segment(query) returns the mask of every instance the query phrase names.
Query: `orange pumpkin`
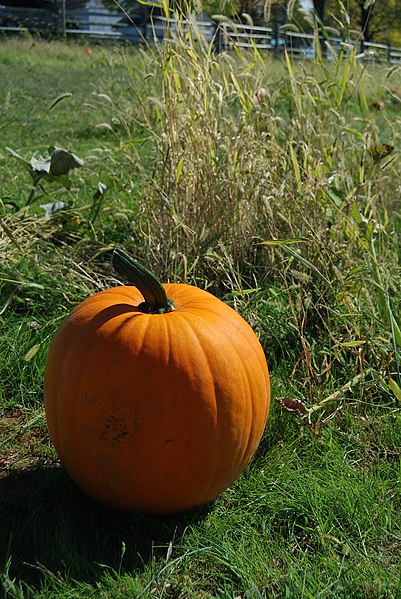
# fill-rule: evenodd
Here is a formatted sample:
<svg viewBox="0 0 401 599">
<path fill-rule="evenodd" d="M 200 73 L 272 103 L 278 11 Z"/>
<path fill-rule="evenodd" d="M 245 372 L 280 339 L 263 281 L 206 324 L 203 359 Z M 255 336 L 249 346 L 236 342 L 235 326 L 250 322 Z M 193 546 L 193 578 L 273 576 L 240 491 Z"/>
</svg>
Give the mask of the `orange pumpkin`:
<svg viewBox="0 0 401 599">
<path fill-rule="evenodd" d="M 266 423 L 270 399 L 269 375 L 263 350 L 251 327 L 231 308 L 206 291 L 184 284 L 160 284 L 157 279 L 123 252 L 115 251 L 113 262 L 118 271 L 131 279 L 136 286 L 119 286 L 97 293 L 77 306 L 61 325 L 51 344 L 45 370 L 45 408 L 50 436 L 65 470 L 82 490 L 99 502 L 123 509 L 164 514 L 178 512 L 210 501 L 231 484 L 248 464 L 257 448 Z"/>
</svg>

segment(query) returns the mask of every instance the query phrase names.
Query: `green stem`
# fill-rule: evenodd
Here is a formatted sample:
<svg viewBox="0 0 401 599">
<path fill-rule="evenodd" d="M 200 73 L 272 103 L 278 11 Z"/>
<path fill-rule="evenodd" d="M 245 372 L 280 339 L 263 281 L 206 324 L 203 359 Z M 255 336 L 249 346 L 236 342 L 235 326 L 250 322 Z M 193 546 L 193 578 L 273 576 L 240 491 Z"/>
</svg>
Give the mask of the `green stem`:
<svg viewBox="0 0 401 599">
<path fill-rule="evenodd" d="M 167 295 L 161 283 L 152 273 L 122 250 L 116 249 L 113 254 L 112 261 L 114 269 L 140 291 L 143 296 L 145 301 L 138 306 L 146 313 L 159 314 L 174 311 L 174 303 Z"/>
</svg>

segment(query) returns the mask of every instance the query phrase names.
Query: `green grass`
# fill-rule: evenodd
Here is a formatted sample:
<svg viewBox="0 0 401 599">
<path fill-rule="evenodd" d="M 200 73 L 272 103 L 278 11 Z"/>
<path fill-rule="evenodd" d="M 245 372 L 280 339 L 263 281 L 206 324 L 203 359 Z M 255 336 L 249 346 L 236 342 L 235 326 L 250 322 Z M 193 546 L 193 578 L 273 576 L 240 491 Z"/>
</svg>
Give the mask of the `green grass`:
<svg viewBox="0 0 401 599">
<path fill-rule="evenodd" d="M 327 426 L 319 439 L 304 430 L 289 416 L 273 411 L 267 432 L 254 462 L 234 485 L 212 504 L 185 514 L 167 518 L 120 514 L 95 505 L 81 494 L 49 457 L 38 467 L 11 473 L 1 481 L 3 534 L 10 535 L 9 550 L 12 556 L 8 580 L 17 571 L 28 596 L 97 596 L 114 597 L 137 596 L 147 584 L 158 597 L 214 597 L 249 592 L 251 597 L 275 597 L 295 596 L 316 597 L 396 597 L 400 590 L 399 576 L 401 532 L 398 506 L 401 492 L 399 480 L 401 419 L 393 415 L 383 415 L 373 423 L 352 417 L 344 418 L 340 426 Z M 27 591 L 25 584 L 32 588 L 40 582 L 41 592 Z"/>
<path fill-rule="evenodd" d="M 387 101 L 386 86 L 399 84 L 400 70 L 367 66 L 339 55 L 336 65 L 287 63 L 254 53 L 216 56 L 179 39 L 154 51 L 41 41 L 28 38 L 0 42 L 1 110 L 0 351 L 0 558 L 2 590 L 7 598 L 87 597 L 234 598 L 401 597 L 401 417 L 396 385 L 401 385 L 396 327 L 401 302 L 399 261 L 400 107 Z M 92 293 L 118 282 L 109 262 L 115 246 L 123 246 L 166 280 L 189 282 L 208 289 L 235 307 L 252 325 L 263 343 L 272 376 L 273 396 L 303 400 L 308 416 L 285 412 L 274 399 L 266 430 L 255 459 L 239 479 L 210 505 L 168 518 L 120 513 L 95 504 L 78 490 L 60 467 L 48 437 L 42 403 L 43 373 L 50 338 L 71 308 Z M 28 206 L 32 183 L 28 171 L 4 148 L 8 146 L 26 158 L 45 153 L 50 145 L 59 145 L 84 159 L 84 167 L 72 171 L 70 188 L 45 181 Z M 66 208 L 48 219 L 39 204 L 62 200 Z M 388 156 L 374 157 L 381 143 L 393 146 Z M 372 110 L 373 100 L 385 98 L 385 112 Z M 103 196 L 95 195 L 100 181 L 108 186 Z"/>
</svg>

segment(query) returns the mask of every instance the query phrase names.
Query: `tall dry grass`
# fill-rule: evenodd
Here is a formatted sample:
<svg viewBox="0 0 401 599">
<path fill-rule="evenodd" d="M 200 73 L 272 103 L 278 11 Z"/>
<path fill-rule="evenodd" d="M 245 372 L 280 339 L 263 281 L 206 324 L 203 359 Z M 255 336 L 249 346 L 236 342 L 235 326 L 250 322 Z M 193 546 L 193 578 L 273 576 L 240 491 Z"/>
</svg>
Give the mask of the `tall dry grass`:
<svg viewBox="0 0 401 599">
<path fill-rule="evenodd" d="M 164 43 L 142 50 L 103 51 L 103 63 L 109 66 L 109 80 L 100 81 L 95 95 L 90 93 L 91 110 L 101 124 L 108 123 L 116 144 L 103 152 L 113 189 L 97 200 L 79 208 L 84 225 L 72 233 L 58 223 L 41 223 L 29 208 L 15 214 L 6 210 L 2 221 L 12 231 L 17 244 L 2 229 L 3 256 L 18 258 L 20 245 L 55 282 L 58 272 L 68 272 L 70 302 L 109 283 L 112 277 L 107 260 L 112 247 L 120 244 L 144 261 L 164 280 L 190 281 L 221 296 L 242 312 L 259 334 L 273 368 L 285 368 L 290 391 L 313 405 L 336 406 L 343 397 L 351 394 L 360 406 L 370 389 L 369 401 L 400 401 L 399 351 L 400 335 L 396 316 L 400 305 L 398 236 L 400 219 L 398 211 L 399 188 L 400 104 L 388 102 L 387 88 L 399 85 L 400 70 L 367 64 L 354 50 L 341 52 L 329 63 L 317 52 L 317 60 L 302 63 L 286 57 L 278 61 L 254 48 L 217 53 L 202 37 L 194 22 L 188 29 L 176 15 L 176 26 L 171 28 Z M 372 106 L 376 100 L 386 99 L 386 111 L 376 111 Z M 82 175 L 80 183 L 92 194 Z M 65 282 L 60 279 L 55 286 L 61 289 Z M 71 191 L 68 204 L 74 208 Z"/>
<path fill-rule="evenodd" d="M 375 99 L 386 95 L 386 86 L 399 82 L 400 71 L 372 66 L 356 55 L 356 49 L 336 54 L 334 62 L 326 63 L 318 50 L 315 62 L 296 63 L 287 56 L 279 62 L 255 49 L 215 53 L 193 24 L 188 30 L 176 16 L 178 24 L 165 43 L 146 53 L 142 71 L 132 75 L 132 89 L 137 108 L 135 116 L 123 120 L 128 134 L 140 126 L 146 134 L 147 153 L 133 135 L 123 150 L 133 169 L 131 177 L 141 177 L 144 186 L 139 199 L 141 244 L 131 249 L 144 255 L 163 278 L 192 281 L 222 295 L 227 293 L 257 328 L 267 349 L 275 356 L 297 354 L 294 369 L 306 383 L 306 395 L 311 402 L 331 401 L 326 391 L 322 397 L 322 379 L 337 388 L 336 377 L 362 399 L 366 378 L 392 402 L 395 396 L 389 385 L 399 393 L 397 323 L 393 316 L 399 306 L 399 270 L 396 238 L 399 226 L 397 203 L 399 187 L 399 106 L 390 104 L 388 110 L 380 113 L 371 107 Z M 269 307 L 268 293 L 275 297 Z M 285 293 L 276 294 L 277 284 Z"/>
</svg>

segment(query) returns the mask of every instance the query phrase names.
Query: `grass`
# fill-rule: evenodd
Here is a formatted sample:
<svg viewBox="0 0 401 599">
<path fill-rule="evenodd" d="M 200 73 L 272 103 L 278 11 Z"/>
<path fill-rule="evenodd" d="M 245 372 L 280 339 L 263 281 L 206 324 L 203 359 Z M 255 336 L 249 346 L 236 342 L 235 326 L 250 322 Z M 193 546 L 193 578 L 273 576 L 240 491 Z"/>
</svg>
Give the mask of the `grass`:
<svg viewBox="0 0 401 599">
<path fill-rule="evenodd" d="M 367 65 L 340 54 L 334 64 L 275 61 L 256 52 L 215 55 L 206 47 L 185 43 L 178 35 L 168 45 L 150 51 L 24 39 L 1 41 L 1 214 L 0 453 L 1 583 L 5 597 L 158 597 L 243 598 L 278 597 L 401 597 L 401 532 L 401 434 L 398 317 L 401 299 L 398 238 L 400 229 L 399 196 L 400 105 L 388 101 L 386 86 L 399 84 L 400 70 Z M 110 266 L 111 250 L 121 244 L 165 279 L 189 282 L 210 290 L 235 307 L 252 325 L 262 341 L 272 373 L 273 397 L 302 400 L 306 414 L 290 413 L 274 400 L 265 434 L 253 462 L 234 484 L 209 505 L 169 518 L 119 513 L 97 505 L 82 494 L 62 470 L 48 438 L 42 403 L 43 370 L 50 338 L 70 309 L 89 294 L 118 282 Z M 61 146 L 84 159 L 84 167 L 71 171 L 69 188 L 44 180 L 28 206 L 33 183 L 27 170 L 5 149 L 6 145 L 28 160 L 35 152 L 44 155 L 50 145 Z M 40 204 L 62 201 L 65 207 L 49 219 Z M 385 111 L 372 110 L 372 102 L 385 98 Z M 106 185 L 106 193 L 98 193 L 99 181 Z"/>
<path fill-rule="evenodd" d="M 157 597 L 215 597 L 248 592 L 252 596 L 283 596 L 396 597 L 399 592 L 399 558 L 400 544 L 398 503 L 400 494 L 399 475 L 399 447 L 401 420 L 393 415 L 384 415 L 373 424 L 348 417 L 337 427 L 327 427 L 319 440 L 304 429 L 299 439 L 299 427 L 290 416 L 273 412 L 268 432 L 252 465 L 236 483 L 211 505 L 179 516 L 164 518 L 121 514 L 96 506 L 76 489 L 61 469 L 42 457 L 41 467 L 10 473 L 2 482 L 4 532 L 11 537 L 10 546 L 13 552 L 10 571 L 17 570 L 25 582 L 21 587 L 31 597 L 25 585 L 40 584 L 41 591 L 31 591 L 32 596 L 98 596 L 113 597 L 138 596 L 148 584 Z M 3 577 L 7 583 L 13 575 Z"/>
</svg>

